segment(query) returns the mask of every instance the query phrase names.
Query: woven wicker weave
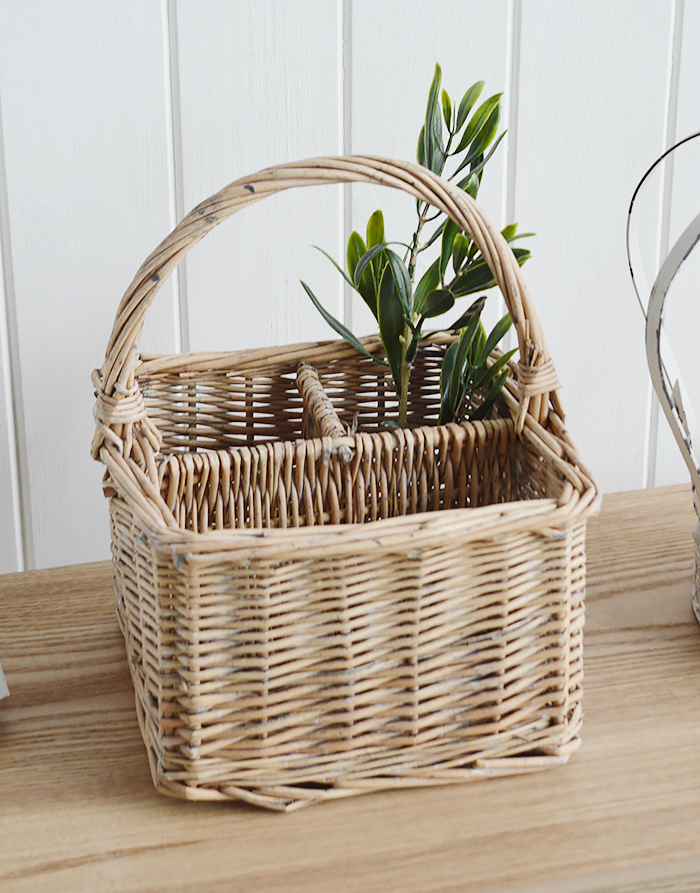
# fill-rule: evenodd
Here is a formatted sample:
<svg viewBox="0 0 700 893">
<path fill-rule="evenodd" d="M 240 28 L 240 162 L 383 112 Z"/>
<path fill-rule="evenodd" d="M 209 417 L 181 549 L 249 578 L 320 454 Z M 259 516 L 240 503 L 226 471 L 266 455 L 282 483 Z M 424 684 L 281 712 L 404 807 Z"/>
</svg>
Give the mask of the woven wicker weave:
<svg viewBox="0 0 700 893">
<path fill-rule="evenodd" d="M 371 157 L 321 158 L 272 168 L 233 183 L 193 210 L 143 264 L 118 309 L 104 364 L 93 376 L 97 395 L 92 453 L 106 465 L 119 617 L 127 645 L 140 723 L 157 789 L 188 799 L 240 799 L 278 810 L 384 788 L 455 782 L 538 769 L 564 762 L 577 745 L 581 721 L 585 519 L 598 503 L 597 489 L 565 431 L 557 381 L 537 317 L 511 250 L 469 196 L 419 166 Z M 229 353 L 139 357 L 136 350 L 145 315 L 160 285 L 190 248 L 219 222 L 265 196 L 291 187 L 357 181 L 397 187 L 448 213 L 477 243 L 498 281 L 516 326 L 520 353 L 492 421 L 437 426 L 440 363 L 447 337 L 435 337 L 420 350 L 412 378 L 408 429 L 387 431 L 379 422 L 397 401 L 383 368 L 340 341 Z M 378 353 L 382 344 L 370 337 L 365 346 Z"/>
</svg>

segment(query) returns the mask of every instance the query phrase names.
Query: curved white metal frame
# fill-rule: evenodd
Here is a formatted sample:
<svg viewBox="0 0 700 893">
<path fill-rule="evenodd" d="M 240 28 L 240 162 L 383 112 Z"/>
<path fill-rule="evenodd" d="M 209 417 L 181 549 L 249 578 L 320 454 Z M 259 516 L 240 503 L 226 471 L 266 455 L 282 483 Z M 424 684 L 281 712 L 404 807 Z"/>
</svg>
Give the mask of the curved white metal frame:
<svg viewBox="0 0 700 893">
<path fill-rule="evenodd" d="M 627 229 L 627 246 L 629 267 L 636 293 L 646 320 L 646 352 L 652 383 L 689 471 L 693 485 L 695 509 L 700 518 L 700 466 L 693 448 L 700 449 L 700 427 L 694 414 L 686 388 L 662 326 L 662 316 L 665 299 L 678 270 L 700 239 L 700 214 L 692 220 L 670 250 L 661 266 L 651 289 L 645 279 L 641 259 L 637 221 L 633 214 L 635 202 L 643 186 L 657 166 L 680 146 L 700 136 L 700 133 L 695 133 L 678 142 L 661 155 L 645 173 L 634 192 L 628 212 Z M 638 281 L 643 294 L 650 294 L 646 309 L 637 285 Z"/>
<path fill-rule="evenodd" d="M 652 383 L 690 474 L 693 487 L 693 501 L 698 520 L 693 529 L 695 544 L 695 566 L 692 605 L 696 618 L 700 623 L 700 468 L 694 449 L 700 449 L 700 429 L 676 362 L 662 326 L 662 317 L 665 299 L 678 270 L 700 240 L 700 213 L 690 222 L 668 253 L 661 266 L 651 289 L 645 279 L 642 265 L 637 222 L 632 213 L 635 201 L 642 187 L 654 169 L 678 147 L 700 135 L 695 133 L 675 144 L 656 160 L 643 176 L 634 193 L 629 207 L 627 225 L 627 247 L 629 267 L 636 294 L 646 319 L 646 352 Z M 646 309 L 637 287 L 638 278 L 644 294 L 650 294 Z M 635 278 L 635 265 L 639 273 Z"/>
</svg>

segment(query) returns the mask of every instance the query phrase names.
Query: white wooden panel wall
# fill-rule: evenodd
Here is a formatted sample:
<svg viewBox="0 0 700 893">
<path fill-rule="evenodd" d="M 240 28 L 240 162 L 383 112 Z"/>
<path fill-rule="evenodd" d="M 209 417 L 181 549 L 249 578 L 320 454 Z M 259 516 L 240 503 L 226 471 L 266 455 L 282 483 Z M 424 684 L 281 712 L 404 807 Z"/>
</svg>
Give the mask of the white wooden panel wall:
<svg viewBox="0 0 700 893">
<path fill-rule="evenodd" d="M 183 192 L 187 210 L 234 179 L 267 166 L 312 156 L 342 154 L 342 5 L 324 0 L 238 2 L 186 0 L 177 3 L 177 26 L 179 46 Z M 221 225 L 187 259 L 187 292 L 192 350 L 235 349 L 333 337 L 298 282 L 304 279 L 333 314 L 342 317 L 342 279 L 312 245 L 317 244 L 336 258 L 342 251 L 342 187 L 299 189 L 266 199 Z"/>
<path fill-rule="evenodd" d="M 88 456 L 92 427 L 90 370 L 101 363 L 114 310 L 139 261 L 170 228 L 170 184 L 167 173 L 165 62 L 161 4 L 131 0 L 117 4 L 95 4 L 74 0 L 57 4 L 40 0 L 0 4 L 0 82 L 12 272 L 15 293 L 7 295 L 16 321 L 14 349 L 22 372 L 18 389 L 23 429 L 18 434 L 27 565 L 50 566 L 107 555 L 107 517 L 100 491 L 100 469 Z M 165 309 L 160 346 L 174 347 L 173 312 Z"/>
<path fill-rule="evenodd" d="M 627 0 L 612 4 L 604 0 L 564 4 L 551 0 L 523 4 L 519 93 L 518 165 L 515 202 L 518 215 L 537 232 L 536 251 L 526 273 L 547 333 L 549 346 L 562 382 L 571 430 L 580 450 L 606 491 L 641 486 L 646 429 L 647 371 L 643 349 L 643 319 L 633 299 L 625 251 L 626 214 L 631 194 L 649 159 L 656 157 L 664 147 L 668 57 L 673 6 L 671 0 Z"/>
<path fill-rule="evenodd" d="M 674 135 L 700 128 L 697 93 L 700 26 L 697 4 L 681 0 L 591 0 L 563 3 L 553 0 L 276 0 L 130 0 L 98 4 L 85 0 L 0 0 L 0 236 L 4 266 L 0 330 L 0 571 L 100 559 L 108 553 L 106 509 L 99 487 L 101 470 L 87 455 L 92 431 L 90 370 L 101 363 L 115 306 L 140 262 L 189 208 L 234 178 L 272 163 L 352 150 L 412 158 L 435 61 L 442 63 L 445 85 L 455 99 L 476 79 L 485 79 L 487 94 L 505 90 L 508 136 L 488 169 L 480 199 L 496 224 L 513 219 L 538 233 L 526 272 L 564 388 L 571 427 L 587 461 L 607 491 L 642 486 L 649 435 L 642 323 L 626 270 L 624 239 L 626 207 L 638 178 Z M 312 243 L 340 258 L 350 228 L 362 228 L 374 207 L 385 208 L 389 234 L 400 237 L 413 226 L 413 201 L 385 190 L 328 187 L 283 194 L 251 207 L 216 230 L 192 252 L 179 276 L 165 286 L 151 312 L 141 346 L 147 350 L 235 348 L 330 336 L 297 283 L 303 277 L 337 316 L 345 306 L 339 278 Z M 344 308 L 359 333 L 371 327 L 359 303 Z M 667 479 L 686 480 L 682 466 L 663 463 Z M 680 218 L 679 199 L 668 191 L 669 222 Z"/>
</svg>

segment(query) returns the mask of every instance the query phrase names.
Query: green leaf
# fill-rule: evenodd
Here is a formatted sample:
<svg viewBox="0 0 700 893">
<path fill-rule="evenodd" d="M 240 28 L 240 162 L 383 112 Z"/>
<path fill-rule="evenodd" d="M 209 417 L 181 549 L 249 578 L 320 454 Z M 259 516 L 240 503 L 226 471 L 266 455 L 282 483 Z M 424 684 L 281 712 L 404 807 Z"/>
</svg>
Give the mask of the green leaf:
<svg viewBox="0 0 700 893">
<path fill-rule="evenodd" d="M 439 424 L 446 424 L 452 421 L 454 416 L 453 408 L 454 400 L 452 392 L 453 380 L 453 373 L 459 342 L 460 341 L 454 341 L 444 354 L 440 378 L 441 405 L 439 419 Z"/>
<path fill-rule="evenodd" d="M 514 223 L 509 225 L 508 225 L 502 229 L 501 233 L 506 240 L 507 241 L 511 241 L 515 236 L 517 229 L 518 223 Z"/>
<path fill-rule="evenodd" d="M 425 250 L 433 244 L 442 233 L 447 222 L 445 219 L 436 229 L 425 244 L 421 247 L 421 251 Z"/>
<path fill-rule="evenodd" d="M 531 252 L 529 249 L 521 248 L 515 248 L 511 249 L 520 267 L 522 267 L 527 260 L 531 258 Z"/>
<path fill-rule="evenodd" d="M 361 257 L 366 253 L 367 249 L 365 244 L 361 236 L 357 232 L 353 232 L 348 239 L 347 250 L 347 264 L 349 273 L 351 280 L 354 280 L 355 272 L 358 263 Z"/>
<path fill-rule="evenodd" d="M 354 289 L 355 285 L 345 272 L 330 255 L 318 246 L 313 245 L 313 247 L 320 251 L 333 265 L 338 271 L 349 285 Z"/>
<path fill-rule="evenodd" d="M 415 313 L 421 313 L 428 294 L 436 289 L 440 283 L 439 257 L 431 265 L 421 278 L 415 290 L 414 296 L 413 307 Z"/>
<path fill-rule="evenodd" d="M 353 232 L 348 240 L 347 253 L 347 262 L 352 286 L 357 290 L 376 319 L 377 315 L 377 290 L 372 275 L 369 270 L 356 277 L 357 268 L 361 260 L 368 251 L 362 238 L 357 232 Z"/>
<path fill-rule="evenodd" d="M 459 407 L 464 398 L 466 388 L 465 377 L 465 371 L 468 364 L 470 351 L 478 330 L 481 326 L 478 317 L 462 330 L 458 339 L 448 349 L 443 360 L 440 382 L 441 396 L 441 408 L 439 420 L 440 424 L 448 423 L 457 417 Z"/>
<path fill-rule="evenodd" d="M 455 331 L 469 325 L 475 318 L 479 318 L 486 301 L 486 296 L 482 296 L 472 303 L 468 309 L 454 324 L 449 327 L 448 331 Z"/>
<path fill-rule="evenodd" d="M 450 289 L 456 297 L 462 297 L 480 291 L 488 290 L 496 284 L 495 280 L 490 270 L 485 261 L 481 260 L 473 263 L 451 283 Z"/>
<path fill-rule="evenodd" d="M 481 130 L 486 124 L 495 108 L 499 106 L 503 93 L 498 93 L 486 100 L 477 110 L 472 117 L 467 126 L 456 150 L 455 154 L 464 151 L 469 144 L 477 137 Z"/>
<path fill-rule="evenodd" d="M 439 316 L 448 311 L 454 306 L 455 300 L 454 296 L 447 289 L 436 289 L 429 294 L 426 299 L 423 306 L 422 313 L 422 318 L 431 318 Z"/>
<path fill-rule="evenodd" d="M 361 353 L 370 358 L 381 365 L 387 365 L 383 361 L 369 353 L 362 343 L 341 323 L 330 314 L 320 303 L 307 284 L 301 281 L 301 283 L 316 308 L 321 314 L 328 324 L 352 346 Z"/>
<path fill-rule="evenodd" d="M 455 367 L 453 371 L 453 378 L 462 385 L 465 381 L 467 371 L 473 354 L 479 351 L 480 344 L 484 335 L 483 326 L 478 316 L 462 330 L 459 340 L 459 346 L 455 362 Z"/>
<path fill-rule="evenodd" d="M 527 232 L 523 233 L 519 233 L 506 240 L 509 242 L 509 243 L 519 239 L 532 237 L 536 237 L 536 233 L 532 232 Z"/>
<path fill-rule="evenodd" d="M 420 334 L 418 331 L 414 331 L 405 354 L 404 361 L 405 364 L 412 364 L 415 358 L 420 339 Z"/>
<path fill-rule="evenodd" d="M 452 111 L 450 98 L 446 91 L 443 88 L 442 95 L 442 104 L 444 121 L 448 131 L 451 131 Z"/>
<path fill-rule="evenodd" d="M 452 175 L 453 177 L 468 165 L 473 165 L 469 172 L 472 174 L 480 173 L 487 161 L 482 157 L 485 150 L 492 141 L 498 128 L 500 116 L 500 107 L 496 107 L 484 126 L 473 142 L 467 154 Z M 499 141 L 505 134 L 505 132 L 500 135 Z"/>
<path fill-rule="evenodd" d="M 392 429 L 396 429 L 401 430 L 402 428 L 401 424 L 395 419 L 384 419 L 380 422 L 380 426 Z"/>
<path fill-rule="evenodd" d="M 367 224 L 366 233 L 367 245 L 368 249 L 385 241 L 384 224 L 383 214 L 381 210 L 376 210 L 370 217 Z"/>
<path fill-rule="evenodd" d="M 454 273 L 458 274 L 467 256 L 471 241 L 465 234 L 460 232 L 456 236 L 454 241 L 452 259 Z"/>
<path fill-rule="evenodd" d="M 480 380 L 478 384 L 479 387 L 484 386 L 494 379 L 499 372 L 508 362 L 515 353 L 517 353 L 517 348 L 516 348 L 504 354 L 490 365 Z"/>
<path fill-rule="evenodd" d="M 427 166 L 426 161 L 425 132 L 425 125 L 422 126 L 419 136 L 417 147 L 417 160 L 420 165 Z"/>
<path fill-rule="evenodd" d="M 470 154 L 474 151 L 477 155 L 483 153 L 493 140 L 496 135 L 500 121 L 500 112 L 501 114 L 500 103 L 494 109 L 481 129 L 478 135 L 474 140 L 470 149 Z"/>
<path fill-rule="evenodd" d="M 491 352 L 502 339 L 510 328 L 512 324 L 511 318 L 509 314 L 505 314 L 496 324 L 486 340 L 481 350 L 480 354 L 475 361 L 475 365 L 479 366 L 485 363 Z"/>
<path fill-rule="evenodd" d="M 459 131 L 462 127 L 474 105 L 482 92 L 485 82 L 479 81 L 470 87 L 461 99 L 458 111 L 455 132 Z"/>
<path fill-rule="evenodd" d="M 448 218 L 446 222 L 443 230 L 440 261 L 440 273 L 441 281 L 444 276 L 449 261 L 452 254 L 452 250 L 454 242 L 456 236 L 461 233 L 461 228 L 452 219 Z"/>
<path fill-rule="evenodd" d="M 496 150 L 507 131 L 503 131 L 498 137 L 487 153 L 478 163 L 472 164 L 469 176 L 475 175 L 479 175 Z M 453 178 L 465 165 L 463 164 L 452 175 Z M 465 185 L 469 177 L 462 181 Z M 464 188 L 463 184 L 458 184 L 460 188 Z M 476 161 L 476 159 L 469 159 L 472 161 Z"/>
<path fill-rule="evenodd" d="M 475 174 L 471 174 L 458 185 L 474 199 L 476 199 L 480 183 L 480 177 Z"/>
<path fill-rule="evenodd" d="M 456 297 L 462 297 L 480 291 L 485 291 L 495 286 L 496 282 L 490 270 L 483 259 L 474 262 L 450 284 L 450 289 Z M 531 253 L 528 249 L 520 248 L 513 248 L 512 251 L 520 267 L 531 257 Z"/>
<path fill-rule="evenodd" d="M 440 66 L 436 64 L 433 80 L 431 84 L 426 112 L 424 137 L 425 141 L 425 166 L 437 174 L 441 173 L 445 159 L 442 141 L 442 126 L 439 105 L 441 74 Z"/>
<path fill-rule="evenodd" d="M 398 243 L 379 242 L 367 250 L 358 263 L 353 277 L 355 284 L 364 275 L 367 268 L 377 256 L 383 252 L 389 244 L 400 244 Z"/>
<path fill-rule="evenodd" d="M 381 338 L 393 377 L 397 393 L 400 394 L 403 351 L 401 339 L 405 326 L 403 310 L 391 270 L 388 265 L 384 270 L 380 284 L 379 297 L 379 325 Z"/>
<path fill-rule="evenodd" d="M 477 421 L 486 418 L 490 412 L 508 376 L 509 371 L 506 367 L 502 372 L 493 382 L 485 399 L 471 415 L 471 421 Z"/>
<path fill-rule="evenodd" d="M 394 252 L 387 248 L 386 255 L 394 282 L 403 310 L 404 321 L 409 322 L 412 320 L 412 285 L 408 271 L 402 259 Z"/>
</svg>

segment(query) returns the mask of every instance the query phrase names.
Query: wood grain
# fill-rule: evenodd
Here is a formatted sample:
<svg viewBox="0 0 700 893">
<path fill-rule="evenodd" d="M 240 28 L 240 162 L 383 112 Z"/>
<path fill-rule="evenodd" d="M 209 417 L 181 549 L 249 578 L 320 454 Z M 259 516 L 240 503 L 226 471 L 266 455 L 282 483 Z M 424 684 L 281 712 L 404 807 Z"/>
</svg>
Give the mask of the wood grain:
<svg viewBox="0 0 700 893">
<path fill-rule="evenodd" d="M 0 707 L 0 888 L 5 893 L 52 890 L 189 891 L 365 891 L 519 893 L 631 893 L 638 890 L 691 892 L 700 885 L 700 777 L 698 773 L 700 632 L 690 610 L 693 514 L 689 490 L 684 487 L 608 496 L 599 518 L 590 524 L 584 745 L 566 766 L 545 773 L 472 785 L 380 794 L 319 806 L 283 818 L 239 805 L 181 803 L 154 793 L 133 707 L 133 694 L 112 603 L 110 566 L 98 564 L 0 577 L 0 653 L 12 694 Z"/>
</svg>

